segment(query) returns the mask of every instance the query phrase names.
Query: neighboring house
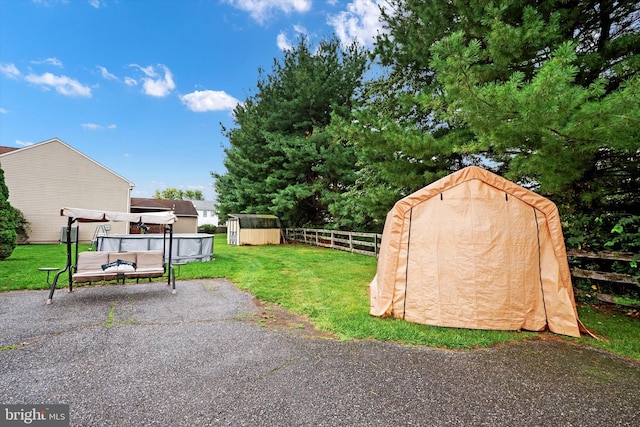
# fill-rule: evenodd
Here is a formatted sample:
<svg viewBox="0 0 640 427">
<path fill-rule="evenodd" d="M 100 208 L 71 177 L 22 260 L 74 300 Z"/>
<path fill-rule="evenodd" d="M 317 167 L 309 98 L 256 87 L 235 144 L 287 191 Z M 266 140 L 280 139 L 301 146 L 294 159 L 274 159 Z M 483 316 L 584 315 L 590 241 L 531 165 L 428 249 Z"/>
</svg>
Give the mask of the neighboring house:
<svg viewBox="0 0 640 427">
<path fill-rule="evenodd" d="M 215 201 L 205 201 L 193 200 L 192 202 L 196 209 L 198 214 L 198 226 L 205 225 L 211 225 L 218 226 L 218 217 L 215 211 Z"/>
<path fill-rule="evenodd" d="M 129 212 L 130 202 L 130 194 L 134 184 L 58 139 L 54 138 L 49 140 L 22 148 L 0 147 L 0 166 L 4 171 L 6 184 L 9 190 L 9 203 L 23 213 L 30 225 L 29 243 L 54 243 L 60 240 L 62 227 L 67 226 L 67 218 L 60 216 L 61 208 L 68 207 L 125 212 Z M 95 229 L 93 225 L 89 227 L 80 227 L 79 241 L 87 242 L 92 239 Z M 111 223 L 111 233 L 124 233 L 128 232 L 126 223 Z"/>
<path fill-rule="evenodd" d="M 173 233 L 197 233 L 197 225 L 198 214 L 192 202 L 188 200 L 176 200 L 145 198 L 131 198 L 131 212 L 150 212 L 173 211 L 178 218 L 173 227 Z M 142 231 L 138 227 L 132 224 L 129 232 L 136 235 Z M 150 227 L 149 232 L 155 233 L 162 232 L 162 228 Z"/>
</svg>

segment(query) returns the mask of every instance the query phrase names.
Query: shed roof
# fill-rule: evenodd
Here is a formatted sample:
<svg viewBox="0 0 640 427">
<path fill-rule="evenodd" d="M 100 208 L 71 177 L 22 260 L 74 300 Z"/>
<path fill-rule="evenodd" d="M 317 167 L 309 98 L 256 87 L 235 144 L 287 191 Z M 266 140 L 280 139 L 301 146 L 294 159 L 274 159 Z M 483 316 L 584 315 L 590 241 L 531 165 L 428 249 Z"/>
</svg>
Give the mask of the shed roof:
<svg viewBox="0 0 640 427">
<path fill-rule="evenodd" d="M 274 215 L 246 214 L 228 214 L 230 219 L 234 218 L 238 220 L 241 228 L 252 229 L 277 229 L 281 228 L 280 221 L 278 217 Z"/>
</svg>

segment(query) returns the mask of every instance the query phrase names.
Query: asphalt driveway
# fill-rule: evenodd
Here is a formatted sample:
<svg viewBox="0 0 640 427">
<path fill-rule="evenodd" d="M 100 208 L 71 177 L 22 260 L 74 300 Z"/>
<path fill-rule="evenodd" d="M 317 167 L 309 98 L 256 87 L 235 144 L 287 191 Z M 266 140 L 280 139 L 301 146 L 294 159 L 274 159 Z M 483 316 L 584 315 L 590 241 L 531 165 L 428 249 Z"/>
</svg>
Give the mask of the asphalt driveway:
<svg viewBox="0 0 640 427">
<path fill-rule="evenodd" d="M 277 330 L 266 327 L 272 317 L 250 297 L 223 280 L 179 281 L 175 296 L 164 283 L 82 287 L 69 294 L 63 289 L 56 292 L 52 306 L 44 306 L 48 291 L 0 292 L 0 404 L 70 404 L 71 426 L 205 426 L 212 425 L 265 426 L 367 426 L 390 425 L 439 426 L 443 425 L 486 426 L 640 426 L 640 366 L 595 350 L 557 341 L 540 341 L 502 346 L 492 349 L 457 352 L 368 341 L 343 342 L 319 336 L 301 321 Z"/>
</svg>

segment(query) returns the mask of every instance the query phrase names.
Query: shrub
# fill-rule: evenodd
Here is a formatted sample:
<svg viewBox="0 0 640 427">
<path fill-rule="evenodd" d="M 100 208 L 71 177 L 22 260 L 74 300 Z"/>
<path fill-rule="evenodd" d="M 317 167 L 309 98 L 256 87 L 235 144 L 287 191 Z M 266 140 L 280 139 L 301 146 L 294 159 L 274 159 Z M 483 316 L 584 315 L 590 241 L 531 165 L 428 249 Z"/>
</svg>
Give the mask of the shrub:
<svg viewBox="0 0 640 427">
<path fill-rule="evenodd" d="M 212 224 L 205 224 L 198 227 L 198 232 L 200 233 L 215 234 L 216 228 L 216 226 Z"/>
<path fill-rule="evenodd" d="M 17 239 L 19 244 L 24 244 L 28 242 L 29 232 L 31 231 L 29 222 L 24 215 L 18 208 L 12 207 L 14 211 L 15 219 L 15 226 L 16 226 L 15 230 L 17 235 Z"/>
<path fill-rule="evenodd" d="M 9 194 L 9 190 L 5 183 L 4 172 L 0 166 L 0 260 L 3 260 L 9 257 L 12 253 L 17 243 L 17 239 L 15 215 L 15 209 L 10 204 L 8 200 Z"/>
</svg>

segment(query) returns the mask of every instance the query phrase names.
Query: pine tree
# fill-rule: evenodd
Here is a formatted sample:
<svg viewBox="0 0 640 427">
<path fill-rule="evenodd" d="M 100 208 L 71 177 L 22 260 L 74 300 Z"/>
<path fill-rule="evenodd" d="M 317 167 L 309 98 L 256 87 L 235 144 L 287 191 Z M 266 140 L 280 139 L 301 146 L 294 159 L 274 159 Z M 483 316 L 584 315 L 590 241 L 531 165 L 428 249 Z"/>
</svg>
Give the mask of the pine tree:
<svg viewBox="0 0 640 427">
<path fill-rule="evenodd" d="M 366 56 L 354 45 L 343 49 L 336 38 L 323 42 L 313 51 L 303 36 L 295 48 L 285 52 L 282 61 L 275 60 L 270 75 L 261 70 L 256 94 L 235 109 L 236 127 L 225 132 L 230 144 L 224 164 L 227 170 L 225 174 L 213 174 L 218 195 L 217 203 L 221 219 L 230 213 L 271 213 L 279 216 L 283 224 L 290 226 L 321 225 L 332 222 L 329 205 L 343 189 L 353 183 L 356 158 L 352 147 L 347 146 L 342 139 L 332 138 L 327 129 L 333 117 L 348 117 L 352 104 L 353 94 L 360 85 L 366 63 Z"/>
<path fill-rule="evenodd" d="M 15 213 L 13 208 L 8 201 L 9 193 L 8 188 L 5 183 L 4 172 L 0 165 L 0 260 L 3 260 L 9 257 L 12 253 L 17 243 L 17 238 L 15 218 Z"/>
<path fill-rule="evenodd" d="M 352 120 L 345 124 L 352 142 L 359 147 L 360 164 L 366 165 L 362 172 L 364 188 L 352 188 L 379 226 L 384 220 L 370 195 L 381 187 L 388 193 L 387 208 L 397 199 L 444 175 L 469 164 L 480 164 L 544 194 L 557 202 L 564 213 L 586 213 L 620 218 L 640 212 L 639 126 L 640 102 L 639 92 L 640 38 L 637 22 L 640 17 L 640 5 L 634 1 L 551 1 L 510 0 L 501 2 L 458 0 L 447 2 L 416 0 L 389 0 L 390 8 L 383 15 L 388 32 L 377 38 L 375 53 L 388 72 L 366 86 L 366 95 Z"/>
</svg>

